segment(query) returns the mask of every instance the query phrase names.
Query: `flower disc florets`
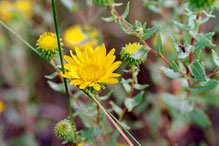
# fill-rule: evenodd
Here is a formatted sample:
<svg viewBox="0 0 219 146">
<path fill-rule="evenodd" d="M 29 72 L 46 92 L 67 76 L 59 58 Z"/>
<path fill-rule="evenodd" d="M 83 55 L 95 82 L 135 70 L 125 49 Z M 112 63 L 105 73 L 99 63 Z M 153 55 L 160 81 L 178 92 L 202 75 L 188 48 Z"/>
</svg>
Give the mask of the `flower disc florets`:
<svg viewBox="0 0 219 146">
<path fill-rule="evenodd" d="M 126 44 L 126 46 L 122 48 L 121 53 L 120 51 L 121 57 L 121 59 L 125 62 L 126 62 L 130 65 L 134 65 L 138 66 L 146 60 L 148 51 L 150 50 L 144 47 L 145 46 L 138 44 L 140 43 L 128 43 L 130 44 Z"/>
<path fill-rule="evenodd" d="M 57 37 L 55 33 L 47 32 L 46 32 L 42 34 L 38 40 L 36 45 L 37 47 L 37 51 L 41 53 L 41 55 L 49 59 L 51 59 L 55 58 L 58 51 L 58 46 Z"/>
<path fill-rule="evenodd" d="M 62 120 L 56 124 L 55 129 L 55 135 L 60 138 L 67 139 L 71 139 L 73 136 L 73 128 L 70 120 L 65 119 L 63 120 Z"/>
<path fill-rule="evenodd" d="M 71 57 L 69 56 L 64 56 L 64 58 L 67 62 L 68 63 L 63 66 L 68 70 L 65 74 L 62 74 L 63 77 L 73 79 L 70 81 L 70 85 L 74 84 L 74 85 L 80 87 L 78 88 L 83 89 L 88 88 L 86 89 L 92 88 L 96 90 L 100 90 L 102 86 L 100 85 L 105 84 L 113 84 L 118 83 L 118 80 L 113 77 L 118 77 L 121 75 L 113 72 L 120 66 L 121 62 L 122 61 L 118 61 L 114 62 L 116 57 L 114 56 L 115 49 L 112 49 L 107 55 L 106 53 L 106 49 L 104 44 L 100 45 L 102 46 L 98 46 L 94 49 L 92 48 L 88 45 L 82 49 L 75 47 L 75 49 L 76 55 L 74 55 L 71 50 Z"/>
</svg>

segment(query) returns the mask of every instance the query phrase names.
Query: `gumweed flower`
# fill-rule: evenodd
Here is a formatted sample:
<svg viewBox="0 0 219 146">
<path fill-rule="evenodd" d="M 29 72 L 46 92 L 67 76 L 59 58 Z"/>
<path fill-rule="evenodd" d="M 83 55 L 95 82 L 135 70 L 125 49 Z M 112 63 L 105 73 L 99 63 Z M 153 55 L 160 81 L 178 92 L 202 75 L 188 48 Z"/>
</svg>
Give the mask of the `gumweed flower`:
<svg viewBox="0 0 219 146">
<path fill-rule="evenodd" d="M 70 85 L 74 85 L 79 87 L 80 89 L 91 88 L 97 91 L 101 89 L 101 85 L 106 84 L 113 84 L 118 83 L 118 80 L 114 78 L 120 76 L 120 74 L 116 73 L 112 73 L 120 66 L 121 62 L 122 61 L 118 61 L 114 62 L 116 58 L 114 54 L 116 49 L 112 49 L 107 55 L 106 52 L 105 44 L 100 45 L 102 46 L 97 46 L 94 50 L 91 46 L 87 45 L 86 45 L 83 50 L 75 46 L 75 50 L 76 54 L 75 56 L 70 50 L 71 56 L 64 56 L 64 59 L 68 62 L 64 66 L 67 71 L 65 74 L 62 74 L 63 77 L 73 79 L 70 81 Z"/>
<path fill-rule="evenodd" d="M 73 134 L 73 127 L 70 120 L 65 119 L 60 121 L 56 124 L 54 131 L 55 131 L 55 135 L 60 138 L 64 139 L 68 139 L 72 138 Z"/>
<path fill-rule="evenodd" d="M 84 48 L 85 46 L 85 44 L 89 44 L 90 46 L 95 47 L 97 46 L 99 37 L 100 35 L 97 29 L 93 28 L 90 26 L 86 26 L 74 25 L 76 26 L 72 26 L 65 30 L 65 32 L 63 34 L 63 41 L 66 47 L 68 47 L 72 49 L 77 46 L 78 47 Z"/>
<path fill-rule="evenodd" d="M 40 36 L 38 40 L 37 39 L 36 49 L 41 55 L 49 59 L 51 59 L 55 58 L 58 51 L 58 46 L 57 37 L 55 33 L 50 32 L 46 32 L 41 35 Z"/>
<path fill-rule="evenodd" d="M 122 48 L 121 53 L 120 51 L 121 57 L 121 59 L 125 62 L 126 62 L 130 65 L 134 65 L 138 66 L 145 61 L 147 57 L 147 53 L 149 52 L 149 48 L 148 50 L 145 46 L 138 44 L 140 43 L 128 43 L 130 44 L 126 44 L 126 46 Z"/>
<path fill-rule="evenodd" d="M 33 5 L 31 1 L 32 0 L 17 0 L 14 4 L 16 11 L 23 16 L 29 18 L 31 18 L 33 14 Z"/>
<path fill-rule="evenodd" d="M 7 22 L 11 20 L 14 16 L 15 15 L 14 10 L 13 4 L 9 1 L 0 1 L 0 19 L 4 21 L 5 22 Z"/>
</svg>

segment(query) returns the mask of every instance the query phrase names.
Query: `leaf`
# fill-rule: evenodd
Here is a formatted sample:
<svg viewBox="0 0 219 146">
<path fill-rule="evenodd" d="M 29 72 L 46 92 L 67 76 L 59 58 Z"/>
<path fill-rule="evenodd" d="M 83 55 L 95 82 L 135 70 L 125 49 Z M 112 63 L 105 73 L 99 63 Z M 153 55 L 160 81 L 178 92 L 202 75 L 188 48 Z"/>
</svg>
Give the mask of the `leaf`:
<svg viewBox="0 0 219 146">
<path fill-rule="evenodd" d="M 127 15 L 128 17 L 129 11 L 130 2 L 127 3 L 124 13 L 120 16 L 124 19 L 126 19 Z"/>
<path fill-rule="evenodd" d="M 162 42 L 160 34 L 158 34 L 156 42 L 156 47 L 155 51 L 163 56 L 164 56 L 164 52 L 162 46 Z"/>
<path fill-rule="evenodd" d="M 185 114 L 192 110 L 193 108 L 192 104 L 189 101 L 186 97 L 177 97 L 170 94 L 164 93 L 166 94 L 162 94 L 161 96 L 164 102 L 171 107 L 178 110 L 179 111 L 183 114 Z"/>
<path fill-rule="evenodd" d="M 125 80 L 123 77 L 121 80 L 121 83 L 126 91 L 127 92 L 129 92 L 131 88 L 132 87 L 128 84 L 133 81 L 131 79 Z"/>
<path fill-rule="evenodd" d="M 216 46 L 212 43 L 212 37 L 214 34 L 214 32 L 210 32 L 206 34 L 199 34 L 196 38 L 197 41 L 194 43 L 195 48 L 199 50 L 203 49 L 203 48 L 207 47 L 211 48 Z"/>
<path fill-rule="evenodd" d="M 104 21 L 107 22 L 111 22 L 115 21 L 115 18 L 112 16 L 105 18 L 100 18 Z"/>
<path fill-rule="evenodd" d="M 158 26 L 153 26 L 155 27 L 149 28 L 143 31 L 143 35 L 141 39 L 142 41 L 145 40 L 146 40 L 152 37 L 154 34 L 159 28 Z"/>
<path fill-rule="evenodd" d="M 178 66 L 177 65 L 175 61 L 174 60 L 170 62 L 172 63 L 169 65 L 169 68 L 173 70 L 175 72 L 179 72 Z"/>
<path fill-rule="evenodd" d="M 122 112 L 123 112 L 122 108 L 121 108 L 112 101 L 109 102 L 112 107 L 113 111 L 119 116 L 121 116 Z"/>
<path fill-rule="evenodd" d="M 193 91 L 206 92 L 213 89 L 218 85 L 218 81 L 216 80 L 211 80 L 207 81 L 204 85 L 198 85 L 192 86 L 189 88 Z"/>
<path fill-rule="evenodd" d="M 106 100 L 110 97 L 113 92 L 113 90 L 110 91 L 104 96 L 99 97 L 100 100 Z"/>
<path fill-rule="evenodd" d="M 163 67 L 161 67 L 160 70 L 168 77 L 172 79 L 180 78 L 181 77 L 179 73 L 173 72 L 175 71 L 169 68 Z"/>
<path fill-rule="evenodd" d="M 55 72 L 50 75 L 45 75 L 44 77 L 48 79 L 54 79 L 58 74 L 59 73 Z"/>
<path fill-rule="evenodd" d="M 54 90 L 60 92 L 65 92 L 64 84 L 62 83 L 58 83 L 60 84 L 56 83 L 55 83 L 51 81 L 47 81 L 48 85 Z"/>
<path fill-rule="evenodd" d="M 138 90 L 142 90 L 149 86 L 148 84 L 140 85 L 142 84 L 134 84 L 134 88 Z"/>
<path fill-rule="evenodd" d="M 140 49 L 137 50 L 139 51 L 137 51 L 131 55 L 131 57 L 137 60 L 142 58 L 142 57 L 146 56 L 145 53 L 146 55 L 149 51 L 149 49 L 142 45 Z"/>
<path fill-rule="evenodd" d="M 123 31 L 126 33 L 132 35 L 130 34 L 135 34 L 133 33 L 135 32 L 131 31 L 130 27 L 129 29 L 125 27 L 127 26 L 124 26 L 124 25 L 119 19 L 119 24 Z M 127 25 L 128 25 L 128 22 L 124 20 Z M 129 25 L 131 25 L 130 23 Z"/>
<path fill-rule="evenodd" d="M 187 25 L 179 23 L 179 22 L 172 20 L 174 21 L 172 21 L 175 26 L 180 29 L 186 31 L 190 31 L 191 29 L 191 27 Z"/>
<path fill-rule="evenodd" d="M 190 115 L 191 121 L 201 126 L 202 127 L 207 127 L 211 125 L 211 122 L 206 114 L 202 111 L 198 109 L 194 109 L 191 113 L 190 111 Z"/>
<path fill-rule="evenodd" d="M 219 57 L 218 57 L 216 52 L 213 50 L 212 51 L 212 57 L 213 61 L 218 68 L 219 66 Z"/>
<path fill-rule="evenodd" d="M 141 91 L 139 94 L 132 98 L 127 98 L 125 101 L 125 106 L 127 107 L 128 111 L 128 112 L 132 111 L 132 109 L 136 106 L 142 101 L 144 92 L 145 91 Z"/>
<path fill-rule="evenodd" d="M 206 75 L 203 67 L 199 62 L 195 60 L 196 61 L 191 62 L 193 63 L 189 65 L 189 69 L 193 76 L 198 80 L 202 81 L 206 81 Z"/>
</svg>

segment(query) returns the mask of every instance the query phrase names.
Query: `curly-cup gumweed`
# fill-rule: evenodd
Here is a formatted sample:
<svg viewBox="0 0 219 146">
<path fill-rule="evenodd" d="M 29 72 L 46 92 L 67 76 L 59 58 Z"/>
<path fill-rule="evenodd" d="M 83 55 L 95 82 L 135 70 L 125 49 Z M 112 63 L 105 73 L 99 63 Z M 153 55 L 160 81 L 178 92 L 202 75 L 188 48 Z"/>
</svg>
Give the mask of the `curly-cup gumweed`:
<svg viewBox="0 0 219 146">
<path fill-rule="evenodd" d="M 92 88 L 97 91 L 101 89 L 102 88 L 102 84 L 113 84 L 118 83 L 118 80 L 114 78 L 120 76 L 120 74 L 116 73 L 112 73 L 120 66 L 121 62 L 122 61 L 118 61 L 114 62 L 116 57 L 114 54 L 115 50 L 116 49 L 112 49 L 107 55 L 106 52 L 105 44 L 100 45 L 102 46 L 97 46 L 94 50 L 91 46 L 87 45 L 82 49 L 75 47 L 76 56 L 70 50 L 71 56 L 64 56 L 64 59 L 68 62 L 64 66 L 65 69 L 67 69 L 67 72 L 61 74 L 63 77 L 71 79 L 70 84 L 70 85 L 74 85 L 79 87 L 81 89 L 88 89 Z"/>
<path fill-rule="evenodd" d="M 51 59 L 55 58 L 58 52 L 58 46 L 57 37 L 55 33 L 50 32 L 46 32 L 41 35 L 40 36 L 38 40 L 37 39 L 36 49 L 41 55 L 49 59 Z"/>
<path fill-rule="evenodd" d="M 73 127 L 70 120 L 65 119 L 60 121 L 56 124 L 54 131 L 55 131 L 55 135 L 60 138 L 63 139 L 71 139 L 73 136 Z"/>
<path fill-rule="evenodd" d="M 123 61 L 130 65 L 133 65 L 138 66 L 145 61 L 147 57 L 147 53 L 149 52 L 149 49 L 142 45 L 139 45 L 141 44 L 134 42 L 136 43 L 132 43 L 126 44 L 126 46 L 122 48 L 121 53 L 120 51 L 121 58 Z"/>
</svg>

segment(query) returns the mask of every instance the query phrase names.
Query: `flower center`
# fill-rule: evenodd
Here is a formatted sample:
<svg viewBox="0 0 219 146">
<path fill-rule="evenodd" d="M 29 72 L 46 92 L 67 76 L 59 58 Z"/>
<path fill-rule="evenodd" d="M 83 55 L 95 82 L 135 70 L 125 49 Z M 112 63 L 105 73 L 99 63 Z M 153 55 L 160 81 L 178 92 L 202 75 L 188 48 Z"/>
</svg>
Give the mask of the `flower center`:
<svg viewBox="0 0 219 146">
<path fill-rule="evenodd" d="M 134 44 L 130 44 L 125 47 L 125 51 L 130 54 L 132 54 L 139 50 L 141 46 L 139 44 L 135 43 Z"/>
<path fill-rule="evenodd" d="M 55 37 L 49 36 L 45 36 L 45 37 L 39 40 L 39 46 L 41 49 L 50 50 L 57 48 L 57 39 Z"/>
<path fill-rule="evenodd" d="M 87 64 L 89 65 L 82 66 L 79 70 L 79 74 L 82 79 L 82 80 L 87 81 L 92 81 L 90 82 L 96 81 L 101 78 L 104 74 L 105 73 L 103 69 L 103 68 L 100 67 L 96 65 L 92 64 Z"/>
</svg>

